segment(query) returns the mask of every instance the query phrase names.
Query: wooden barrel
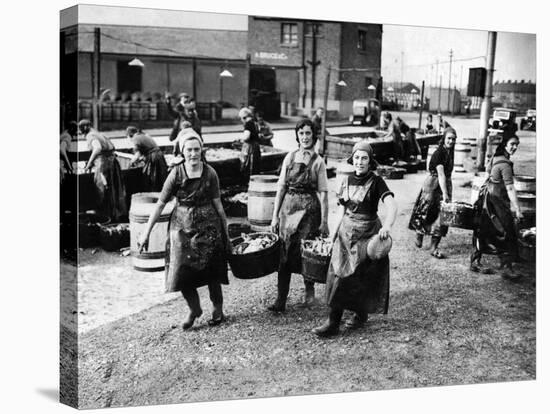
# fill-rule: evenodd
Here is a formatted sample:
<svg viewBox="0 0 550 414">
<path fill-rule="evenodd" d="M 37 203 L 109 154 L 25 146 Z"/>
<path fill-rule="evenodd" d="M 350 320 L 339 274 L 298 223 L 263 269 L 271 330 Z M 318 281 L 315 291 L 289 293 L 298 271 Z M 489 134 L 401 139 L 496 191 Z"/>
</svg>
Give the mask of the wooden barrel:
<svg viewBox="0 0 550 414">
<path fill-rule="evenodd" d="M 483 184 L 486 180 L 486 179 L 485 175 L 480 175 L 478 176 L 474 176 L 472 184 L 471 199 L 471 203 L 472 205 L 477 201 L 479 194 L 480 189 Z"/>
<path fill-rule="evenodd" d="M 116 121 L 120 121 L 122 118 L 122 102 L 113 102 L 112 105 L 112 120 Z"/>
<path fill-rule="evenodd" d="M 152 192 L 150 193 L 137 193 L 132 195 L 129 215 L 130 225 L 130 248 L 133 262 L 133 266 L 136 270 L 148 272 L 163 271 L 165 268 L 166 246 L 170 216 L 175 205 L 174 201 L 167 203 L 150 234 L 149 243 L 147 251 L 139 253 L 137 247 L 137 242 L 140 235 L 145 229 L 150 215 L 154 209 L 159 197 L 160 193 Z"/>
<path fill-rule="evenodd" d="M 469 145 L 470 149 L 469 157 L 476 161 L 477 157 L 477 138 L 462 138 L 458 143 Z"/>
<path fill-rule="evenodd" d="M 143 102 L 139 102 L 139 120 L 149 120 L 150 103 L 145 101 L 141 101 Z"/>
<path fill-rule="evenodd" d="M 158 109 L 157 106 L 157 102 L 150 102 L 149 105 L 149 119 L 152 120 L 157 120 Z"/>
<path fill-rule="evenodd" d="M 110 102 L 102 102 L 101 105 L 101 117 L 102 121 L 111 121 L 112 119 L 112 103 Z"/>
<path fill-rule="evenodd" d="M 264 231 L 269 228 L 272 219 L 277 186 L 278 176 L 274 175 L 251 175 L 248 190 L 248 219 L 252 229 L 256 231 Z"/>
<path fill-rule="evenodd" d="M 454 167 L 453 172 L 466 172 L 466 169 L 464 167 L 464 161 L 470 154 L 470 145 L 465 143 L 456 143 L 454 150 Z"/>
<path fill-rule="evenodd" d="M 523 192 L 536 193 L 536 178 L 532 176 L 520 175 L 514 177 L 514 185 L 515 189 L 519 192 Z"/>
<path fill-rule="evenodd" d="M 129 103 L 130 111 L 130 118 L 131 120 L 136 121 L 141 119 L 141 114 L 140 116 L 141 110 L 141 103 L 136 101 L 133 101 Z"/>
<path fill-rule="evenodd" d="M 121 120 L 126 121 L 128 121 L 130 118 L 130 102 L 123 102 L 121 105 Z"/>
<path fill-rule="evenodd" d="M 471 204 L 460 202 L 452 202 L 448 203 L 441 203 L 440 218 L 442 225 L 446 225 L 452 227 L 456 227 L 466 229 L 473 229 L 473 208 Z"/>
<path fill-rule="evenodd" d="M 92 106 L 91 102 L 87 101 L 83 101 L 79 102 L 79 118 L 82 119 L 87 119 L 91 120 L 92 116 Z"/>
<path fill-rule="evenodd" d="M 343 181 L 346 177 L 351 176 L 353 175 L 355 170 L 353 166 L 344 161 L 345 162 L 340 162 L 337 166 L 336 178 L 337 182 L 337 188 L 339 189 Z"/>
<path fill-rule="evenodd" d="M 429 164 L 432 156 L 438 147 L 438 145 L 430 145 L 428 149 L 426 163 L 426 170 L 429 170 Z"/>
<path fill-rule="evenodd" d="M 523 213 L 534 213 L 536 210 L 536 195 L 532 193 L 524 192 L 517 192 L 518 203 L 520 208 Z"/>
</svg>

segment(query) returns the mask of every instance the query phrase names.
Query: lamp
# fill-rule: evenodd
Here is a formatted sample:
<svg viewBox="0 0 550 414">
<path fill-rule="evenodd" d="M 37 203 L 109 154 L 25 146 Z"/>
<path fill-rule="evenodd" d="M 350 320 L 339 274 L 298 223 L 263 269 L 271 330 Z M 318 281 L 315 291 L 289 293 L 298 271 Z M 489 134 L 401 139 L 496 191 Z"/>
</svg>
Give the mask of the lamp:
<svg viewBox="0 0 550 414">
<path fill-rule="evenodd" d="M 376 90 L 376 87 L 374 85 L 370 84 L 367 89 L 370 90 Z"/>
<path fill-rule="evenodd" d="M 218 75 L 223 78 L 226 77 L 233 77 L 232 73 L 226 69 L 225 69 Z"/>
<path fill-rule="evenodd" d="M 388 93 L 389 92 L 393 92 L 394 90 L 394 88 L 390 86 L 387 88 Z"/>
<path fill-rule="evenodd" d="M 419 92 L 415 89 L 412 89 L 411 92 L 412 94 L 416 94 Z"/>
<path fill-rule="evenodd" d="M 143 67 L 145 66 L 144 63 L 137 58 L 135 58 L 129 62 L 128 65 L 131 66 L 136 66 Z"/>
<path fill-rule="evenodd" d="M 348 86 L 347 85 L 347 83 L 343 80 L 341 80 L 337 82 L 336 85 L 344 87 Z"/>
</svg>

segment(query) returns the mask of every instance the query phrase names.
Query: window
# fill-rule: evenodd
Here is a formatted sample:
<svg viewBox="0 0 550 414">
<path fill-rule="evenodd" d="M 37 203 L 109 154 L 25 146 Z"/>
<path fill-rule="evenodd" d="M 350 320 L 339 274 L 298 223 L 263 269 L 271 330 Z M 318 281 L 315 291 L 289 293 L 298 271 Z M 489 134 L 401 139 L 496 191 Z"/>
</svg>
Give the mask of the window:
<svg viewBox="0 0 550 414">
<path fill-rule="evenodd" d="M 319 23 L 306 23 L 305 28 L 305 35 L 310 37 L 315 33 L 317 37 L 321 37 L 322 33 L 323 25 Z"/>
<path fill-rule="evenodd" d="M 297 24 L 293 23 L 281 23 L 281 43 L 285 45 L 298 45 L 298 31 Z"/>
<path fill-rule="evenodd" d="M 361 51 L 366 51 L 367 47 L 367 34 L 366 30 L 358 30 L 358 39 L 357 48 Z"/>
<path fill-rule="evenodd" d="M 364 87 L 367 88 L 372 84 L 372 77 L 365 77 L 365 82 Z"/>
</svg>

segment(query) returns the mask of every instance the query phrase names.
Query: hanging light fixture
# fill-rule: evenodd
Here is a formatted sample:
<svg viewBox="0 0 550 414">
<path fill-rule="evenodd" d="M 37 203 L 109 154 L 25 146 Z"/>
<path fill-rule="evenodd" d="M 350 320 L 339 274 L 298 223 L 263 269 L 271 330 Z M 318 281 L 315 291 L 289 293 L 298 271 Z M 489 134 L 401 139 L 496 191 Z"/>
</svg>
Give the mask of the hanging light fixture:
<svg viewBox="0 0 550 414">
<path fill-rule="evenodd" d="M 367 89 L 370 90 L 376 90 L 376 87 L 374 85 L 370 84 Z"/>
<path fill-rule="evenodd" d="M 218 75 L 223 78 L 225 77 L 226 78 L 233 77 L 233 74 L 229 71 L 226 69 L 225 69 Z"/>
<path fill-rule="evenodd" d="M 339 86 L 346 87 L 347 85 L 347 84 L 344 80 L 341 80 L 335 84 Z"/>
<path fill-rule="evenodd" d="M 393 92 L 394 90 L 394 88 L 390 86 L 387 88 L 388 93 L 389 92 Z"/>
<path fill-rule="evenodd" d="M 144 67 L 145 66 L 143 62 L 137 58 L 135 58 L 129 62 L 128 64 L 129 66 L 133 66 Z"/>
</svg>

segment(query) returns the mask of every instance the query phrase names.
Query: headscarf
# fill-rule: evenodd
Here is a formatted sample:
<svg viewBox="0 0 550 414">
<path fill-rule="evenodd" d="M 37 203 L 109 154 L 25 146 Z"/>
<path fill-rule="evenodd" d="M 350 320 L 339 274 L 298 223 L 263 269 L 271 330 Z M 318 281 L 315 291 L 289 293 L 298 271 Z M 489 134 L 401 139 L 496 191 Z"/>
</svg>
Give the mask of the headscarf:
<svg viewBox="0 0 550 414">
<path fill-rule="evenodd" d="M 240 109 L 238 114 L 239 118 L 253 117 L 252 112 L 249 108 L 245 107 L 244 107 Z"/>
<path fill-rule="evenodd" d="M 185 144 L 188 140 L 195 139 L 199 141 L 201 148 L 201 152 L 203 149 L 203 142 L 201 138 L 196 131 L 189 126 L 187 126 L 181 130 L 177 136 L 176 140 L 176 144 L 178 147 L 181 154 L 183 154 L 183 149 Z"/>
<path fill-rule="evenodd" d="M 497 157 L 495 156 L 509 155 L 505 149 L 505 148 L 507 144 L 511 139 L 517 139 L 519 144 L 519 138 L 516 134 L 504 138 L 504 136 L 501 142 L 497 147 L 495 150 L 494 156 Z"/>
<path fill-rule="evenodd" d="M 353 157 L 356 151 L 364 151 L 368 153 L 369 159 L 369 171 L 373 171 L 377 169 L 378 164 L 374 157 L 374 152 L 371 145 L 365 139 L 356 143 L 353 148 L 351 156 L 348 158 L 347 163 L 353 165 Z"/>
</svg>

